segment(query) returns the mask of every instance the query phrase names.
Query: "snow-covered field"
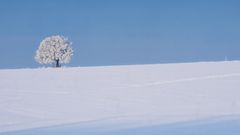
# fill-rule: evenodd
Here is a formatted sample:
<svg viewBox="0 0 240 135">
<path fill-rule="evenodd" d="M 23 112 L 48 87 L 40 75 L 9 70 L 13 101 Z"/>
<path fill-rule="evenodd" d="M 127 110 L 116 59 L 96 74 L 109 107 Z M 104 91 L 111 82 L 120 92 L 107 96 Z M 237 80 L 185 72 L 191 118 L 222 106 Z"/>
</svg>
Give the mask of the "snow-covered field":
<svg viewBox="0 0 240 135">
<path fill-rule="evenodd" d="M 93 67 L 65 68 L 56 69 L 52 68 L 5 70 L 0 70 L 0 134 L 4 132 L 55 126 L 72 124 L 76 123 L 79 124 L 90 123 L 98 124 L 104 127 L 126 129 L 152 126 L 157 125 L 165 125 L 184 122 L 194 121 L 226 119 L 235 120 L 240 119 L 240 62 L 236 61 L 230 62 L 209 62 L 178 64 L 166 64 L 144 65 Z"/>
</svg>

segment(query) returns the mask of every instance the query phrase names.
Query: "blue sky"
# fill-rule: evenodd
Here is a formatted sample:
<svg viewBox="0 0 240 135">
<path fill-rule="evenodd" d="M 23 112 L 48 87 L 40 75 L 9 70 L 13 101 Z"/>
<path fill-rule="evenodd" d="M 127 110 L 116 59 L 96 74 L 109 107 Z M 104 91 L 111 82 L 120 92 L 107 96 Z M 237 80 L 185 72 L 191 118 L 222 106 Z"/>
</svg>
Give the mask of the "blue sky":
<svg viewBox="0 0 240 135">
<path fill-rule="evenodd" d="M 112 65 L 163 63 L 188 62 L 199 61 L 221 61 L 226 57 L 230 60 L 240 60 L 240 0 L 138 0 L 43 0 L 39 1 L 27 0 L 1 0 L 0 3 L 0 64 L 0 68 L 24 68 L 28 67 L 33 68 L 42 66 L 35 62 L 34 58 L 35 52 L 38 47 L 41 40 L 48 36 L 60 34 L 66 36 L 73 42 L 73 46 L 75 53 L 69 66 L 89 66 Z"/>
</svg>

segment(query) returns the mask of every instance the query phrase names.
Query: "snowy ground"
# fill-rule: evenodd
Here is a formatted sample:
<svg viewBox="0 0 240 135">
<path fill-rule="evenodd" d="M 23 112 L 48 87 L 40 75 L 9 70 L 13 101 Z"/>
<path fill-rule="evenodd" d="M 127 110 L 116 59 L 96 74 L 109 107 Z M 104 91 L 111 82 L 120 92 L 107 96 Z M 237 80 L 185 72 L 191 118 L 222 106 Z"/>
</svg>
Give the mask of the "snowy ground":
<svg viewBox="0 0 240 135">
<path fill-rule="evenodd" d="M 155 125 L 146 126 L 131 128 L 119 128 L 111 129 L 111 127 L 117 126 L 119 125 L 109 126 L 103 126 L 98 123 L 71 124 L 67 125 L 55 126 L 43 128 L 30 129 L 19 131 L 7 132 L 0 135 L 239 135 L 240 131 L 240 119 L 238 119 L 234 118 L 225 120 L 220 118 L 216 118 L 218 119 L 214 119 L 199 121 L 183 122 L 171 124 Z"/>
<path fill-rule="evenodd" d="M 123 134 L 128 134 L 131 129 L 139 132 L 144 129 L 148 130 L 161 129 L 157 126 L 170 125 L 176 123 L 214 119 L 230 119 L 231 121 L 238 120 L 237 128 L 240 128 L 240 62 L 214 62 L 179 64 L 165 64 L 147 65 L 125 66 L 91 67 L 69 68 L 54 69 L 50 68 L 36 69 L 0 70 L 0 134 L 9 131 L 16 131 L 26 129 L 30 129 L 72 124 L 74 123 L 92 125 L 102 125 L 106 127 L 118 130 L 123 129 Z"/>
</svg>

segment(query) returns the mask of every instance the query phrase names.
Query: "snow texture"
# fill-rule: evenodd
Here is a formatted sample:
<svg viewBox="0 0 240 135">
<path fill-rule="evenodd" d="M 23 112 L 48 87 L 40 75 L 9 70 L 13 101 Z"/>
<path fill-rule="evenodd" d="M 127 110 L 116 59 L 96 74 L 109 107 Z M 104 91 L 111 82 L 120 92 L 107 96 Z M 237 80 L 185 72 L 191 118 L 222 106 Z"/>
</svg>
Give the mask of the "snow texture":
<svg viewBox="0 0 240 135">
<path fill-rule="evenodd" d="M 0 132 L 13 131 L 24 129 L 43 127 L 76 123 L 84 123 L 93 122 L 118 124 L 121 123 L 128 127 L 135 127 L 159 124 L 167 124 L 188 121 L 192 121 L 229 116 L 239 118 L 240 112 L 240 62 L 207 62 L 199 63 L 177 64 L 136 65 L 130 66 L 83 67 L 75 68 L 52 68 L 30 69 L 6 70 L 0 70 Z"/>
</svg>

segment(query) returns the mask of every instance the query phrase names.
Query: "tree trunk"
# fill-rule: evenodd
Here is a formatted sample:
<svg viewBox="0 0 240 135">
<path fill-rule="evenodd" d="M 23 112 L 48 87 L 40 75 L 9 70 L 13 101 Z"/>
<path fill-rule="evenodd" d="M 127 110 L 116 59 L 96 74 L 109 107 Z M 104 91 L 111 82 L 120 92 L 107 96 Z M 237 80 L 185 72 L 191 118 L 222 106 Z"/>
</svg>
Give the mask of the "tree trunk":
<svg viewBox="0 0 240 135">
<path fill-rule="evenodd" d="M 56 66 L 57 68 L 60 67 L 59 60 L 56 60 Z"/>
</svg>

